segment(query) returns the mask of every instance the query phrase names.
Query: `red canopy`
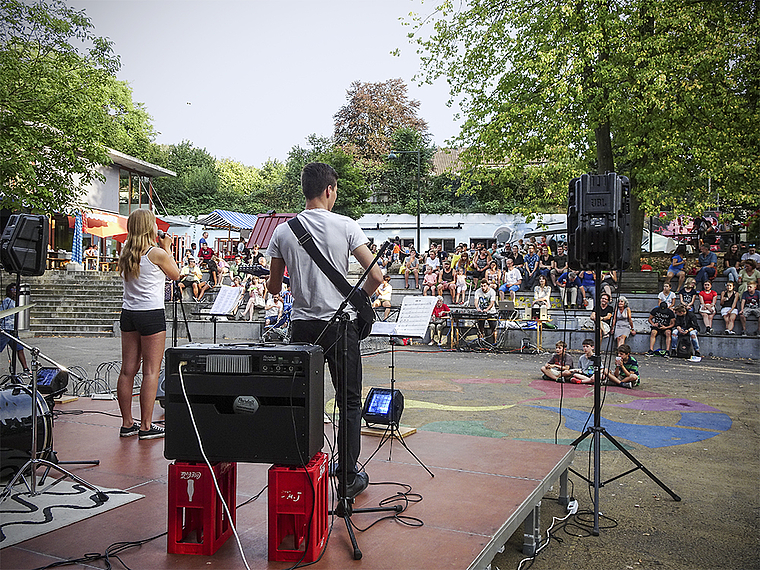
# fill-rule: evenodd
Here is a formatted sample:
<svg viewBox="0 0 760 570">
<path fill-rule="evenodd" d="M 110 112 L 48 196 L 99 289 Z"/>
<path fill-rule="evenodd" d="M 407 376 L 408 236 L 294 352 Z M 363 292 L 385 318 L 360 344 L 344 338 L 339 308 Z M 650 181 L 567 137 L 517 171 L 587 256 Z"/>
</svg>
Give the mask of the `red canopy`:
<svg viewBox="0 0 760 570">
<path fill-rule="evenodd" d="M 122 243 L 126 240 L 127 234 L 127 217 L 117 214 L 110 213 L 97 210 L 89 212 L 86 211 L 82 212 L 83 222 L 83 232 L 100 237 L 112 237 Z M 170 225 L 169 223 L 157 217 L 156 219 L 159 230 L 167 231 Z M 70 227 L 73 227 L 73 218 L 69 216 Z"/>
</svg>

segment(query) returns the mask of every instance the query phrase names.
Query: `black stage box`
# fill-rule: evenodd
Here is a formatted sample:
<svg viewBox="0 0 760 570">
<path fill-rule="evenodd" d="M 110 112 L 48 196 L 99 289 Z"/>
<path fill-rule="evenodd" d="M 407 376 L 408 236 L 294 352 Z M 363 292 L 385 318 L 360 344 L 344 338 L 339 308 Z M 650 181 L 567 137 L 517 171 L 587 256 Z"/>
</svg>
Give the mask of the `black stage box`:
<svg viewBox="0 0 760 570">
<path fill-rule="evenodd" d="M 182 377 L 204 450 L 209 461 L 242 462 L 293 465 L 305 465 L 323 446 L 324 357 L 321 347 L 307 344 L 279 345 L 247 344 L 216 345 L 207 344 L 190 344 L 167 349 L 165 355 L 165 458 L 182 461 L 203 461 L 180 381 L 179 365 L 183 361 Z"/>
</svg>

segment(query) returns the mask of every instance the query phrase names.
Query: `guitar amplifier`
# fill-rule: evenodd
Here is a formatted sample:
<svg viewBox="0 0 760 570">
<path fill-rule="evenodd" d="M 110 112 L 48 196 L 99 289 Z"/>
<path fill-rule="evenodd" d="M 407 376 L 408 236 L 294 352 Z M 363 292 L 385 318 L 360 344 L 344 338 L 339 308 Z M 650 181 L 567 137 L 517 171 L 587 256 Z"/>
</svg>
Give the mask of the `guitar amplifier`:
<svg viewBox="0 0 760 570">
<path fill-rule="evenodd" d="M 203 461 L 180 380 L 180 363 L 184 363 L 181 372 L 186 392 L 204 450 L 209 461 L 304 465 L 323 447 L 324 358 L 321 346 L 305 344 L 283 345 L 239 344 L 223 345 L 190 344 L 167 349 L 165 355 L 165 458 L 183 461 Z"/>
</svg>

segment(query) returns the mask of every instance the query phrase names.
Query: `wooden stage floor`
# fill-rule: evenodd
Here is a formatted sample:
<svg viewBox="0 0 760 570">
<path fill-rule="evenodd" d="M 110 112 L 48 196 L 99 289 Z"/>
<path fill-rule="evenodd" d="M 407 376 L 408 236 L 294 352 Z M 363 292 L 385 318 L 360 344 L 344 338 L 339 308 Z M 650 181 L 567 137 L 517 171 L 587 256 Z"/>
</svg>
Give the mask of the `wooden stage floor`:
<svg viewBox="0 0 760 570">
<path fill-rule="evenodd" d="M 377 506 L 378 502 L 397 493 L 401 487 L 379 483 L 392 482 L 409 485 L 423 500 L 410 505 L 404 515 L 422 520 L 421 527 L 405 526 L 394 520 L 384 520 L 356 536 L 364 558 L 355 561 L 343 519 L 330 519 L 332 530 L 324 556 L 313 568 L 330 569 L 446 569 L 485 568 L 498 550 L 522 524 L 552 485 L 557 484 L 574 457 L 574 449 L 568 446 L 419 431 L 407 438 L 407 445 L 436 476 L 432 478 L 398 442 L 394 442 L 390 462 L 387 443 L 366 467 L 373 485 L 356 500 L 355 508 Z M 85 397 L 75 402 L 56 406 L 56 411 L 84 410 L 91 413 L 59 416 L 55 421 L 54 447 L 61 461 L 100 459 L 99 467 L 64 466 L 94 485 L 123 489 L 146 496 L 142 499 L 0 551 L 0 564 L 4 570 L 38 568 L 60 560 L 82 557 L 85 553 L 102 552 L 114 542 L 141 540 L 164 533 L 167 528 L 168 461 L 163 456 L 163 440 L 142 441 L 118 437 L 119 415 L 116 401 L 91 401 Z M 212 556 L 167 554 L 165 536 L 119 555 L 133 569 L 170 569 L 245 568 L 233 536 Z M 237 509 L 237 528 L 249 568 L 288 568 L 292 564 L 267 561 L 267 492 L 262 497 Z M 239 463 L 238 467 L 237 504 L 243 503 L 260 492 L 267 483 L 268 465 Z M 357 527 L 366 528 L 382 514 L 357 513 L 351 518 Z M 363 436 L 363 458 L 371 454 L 380 440 L 375 437 Z M 89 567 L 102 567 L 102 561 Z"/>
</svg>

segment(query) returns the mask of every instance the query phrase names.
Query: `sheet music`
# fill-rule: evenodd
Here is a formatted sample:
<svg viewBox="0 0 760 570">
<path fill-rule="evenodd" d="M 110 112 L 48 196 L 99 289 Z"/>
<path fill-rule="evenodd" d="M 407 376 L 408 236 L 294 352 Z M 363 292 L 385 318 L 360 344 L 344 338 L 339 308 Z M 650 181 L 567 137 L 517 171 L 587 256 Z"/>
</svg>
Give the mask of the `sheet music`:
<svg viewBox="0 0 760 570">
<path fill-rule="evenodd" d="M 387 336 L 422 337 L 426 335 L 431 316 L 437 300 L 436 296 L 406 296 L 403 300 L 398 319 L 396 323 L 382 322 L 375 322 L 372 328 L 372 335 Z"/>
<path fill-rule="evenodd" d="M 243 287 L 234 287 L 222 285 L 213 305 L 210 311 L 210 315 L 227 315 L 237 308 L 239 301 L 245 290 Z"/>
</svg>

